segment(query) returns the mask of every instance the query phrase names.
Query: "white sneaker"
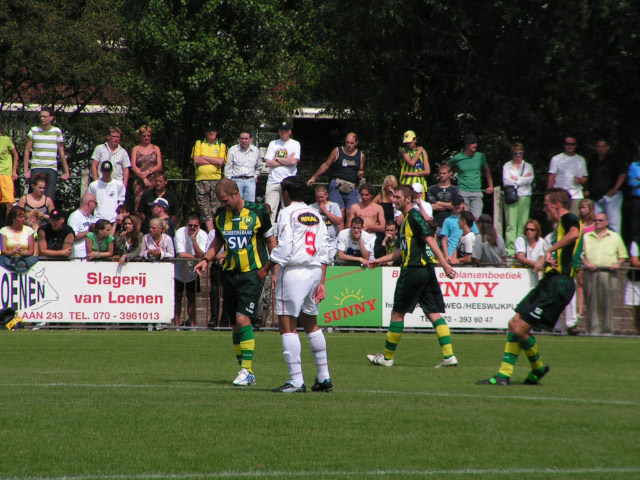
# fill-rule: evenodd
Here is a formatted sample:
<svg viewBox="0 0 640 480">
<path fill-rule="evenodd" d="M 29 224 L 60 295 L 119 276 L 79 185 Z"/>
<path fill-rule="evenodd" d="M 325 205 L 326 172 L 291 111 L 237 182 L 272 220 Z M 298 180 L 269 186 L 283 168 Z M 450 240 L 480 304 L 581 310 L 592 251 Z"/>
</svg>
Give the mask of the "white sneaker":
<svg viewBox="0 0 640 480">
<path fill-rule="evenodd" d="M 256 381 L 254 374 L 250 372 L 246 369 L 242 368 L 236 378 L 233 382 L 234 385 L 238 386 L 242 386 L 255 385 Z"/>
<path fill-rule="evenodd" d="M 442 360 L 439 364 L 435 366 L 435 368 L 452 367 L 456 367 L 458 364 L 457 359 L 454 355 L 450 357 Z"/>
<path fill-rule="evenodd" d="M 374 365 L 384 366 L 389 367 L 393 366 L 394 360 L 392 359 L 385 359 L 383 354 L 382 353 L 378 353 L 374 355 L 367 355 L 367 359 Z"/>
</svg>

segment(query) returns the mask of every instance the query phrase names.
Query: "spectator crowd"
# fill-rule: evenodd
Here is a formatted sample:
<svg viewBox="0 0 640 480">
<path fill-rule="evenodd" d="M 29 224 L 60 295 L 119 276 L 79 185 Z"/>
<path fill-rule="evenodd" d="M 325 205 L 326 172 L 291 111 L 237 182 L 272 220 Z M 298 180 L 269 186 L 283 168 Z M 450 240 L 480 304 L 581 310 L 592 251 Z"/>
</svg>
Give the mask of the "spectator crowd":
<svg viewBox="0 0 640 480">
<path fill-rule="evenodd" d="M 122 130 L 110 127 L 105 142 L 95 147 L 91 159 L 91 182 L 77 209 L 68 215 L 55 206 L 59 168 L 61 181 L 69 180 L 64 133 L 54 125 L 54 111 L 45 107 L 40 113 L 40 125 L 31 127 L 22 160 L 24 177 L 31 184 L 27 194 L 15 199 L 14 189 L 20 158 L 14 143 L 0 131 L 0 201 L 2 221 L 0 262 L 6 268 L 24 272 L 40 258 L 83 260 L 116 260 L 123 264 L 136 259 L 154 261 L 177 257 L 183 260 L 175 262 L 176 326 L 193 320 L 200 277 L 193 270 L 220 233 L 214 223 L 215 212 L 229 205 L 216 196 L 216 186 L 224 178 L 234 181 L 244 202 L 256 203 L 257 179 L 267 169 L 265 207 L 274 226 L 282 205 L 281 182 L 296 173 L 301 157 L 301 144 L 292 137 L 292 126 L 286 121 L 278 125 L 278 138 L 269 144 L 263 159 L 248 130 L 239 133 L 238 143 L 228 148 L 219 138 L 216 126 L 210 122 L 192 149 L 197 211 L 187 217 L 185 225 L 178 225 L 180 202 L 169 188 L 160 147 L 152 143 L 153 127 L 144 124 L 137 131 L 139 143 L 129 153 L 121 146 Z M 525 145 L 515 142 L 502 170 L 502 202 L 505 226 L 504 239 L 484 207 L 485 195 L 494 194 L 493 177 L 486 157 L 480 150 L 477 136 L 464 135 L 461 151 L 436 168 L 438 183 L 427 184 L 432 171 L 429 156 L 413 130 L 405 131 L 398 151 L 399 177 L 386 176 L 379 191 L 365 180 L 366 158 L 356 133 L 350 132 L 306 182 L 315 188 L 315 208 L 326 225 L 329 257 L 335 265 L 365 265 L 398 249 L 404 216 L 394 203 L 394 187 L 407 184 L 413 188 L 413 206 L 428 224 L 447 263 L 504 265 L 519 264 L 542 272 L 547 242 L 539 223 L 530 216 L 535 169 L 525 158 Z M 606 138 L 595 141 L 595 154 L 587 160 L 577 153 L 578 139 L 570 134 L 563 139 L 562 152 L 550 158 L 545 187 L 566 189 L 572 198 L 570 211 L 581 219 L 583 255 L 575 298 L 564 313 L 568 333 L 576 333 L 577 318 L 588 304 L 587 332 L 611 333 L 613 302 L 609 290 L 624 289 L 625 304 L 633 306 L 636 329 L 640 335 L 640 273 L 636 271 L 623 286 L 616 271 L 621 267 L 639 267 L 640 215 L 630 215 L 630 242 L 622 240 L 622 203 L 630 201 L 632 213 L 640 209 L 640 152 L 630 164 L 613 152 Z M 224 249 L 210 265 L 212 289 L 212 321 L 219 322 L 219 275 L 224 257 Z M 269 308 L 269 282 L 257 316 Z M 181 303 L 186 296 L 187 318 L 181 319 Z"/>
</svg>

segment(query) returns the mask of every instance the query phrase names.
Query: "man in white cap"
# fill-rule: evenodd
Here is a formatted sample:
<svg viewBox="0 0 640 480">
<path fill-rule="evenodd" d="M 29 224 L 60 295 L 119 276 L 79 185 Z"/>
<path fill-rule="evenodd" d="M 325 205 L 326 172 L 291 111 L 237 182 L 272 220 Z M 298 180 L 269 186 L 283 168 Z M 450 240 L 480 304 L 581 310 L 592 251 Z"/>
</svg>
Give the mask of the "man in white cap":
<svg viewBox="0 0 640 480">
<path fill-rule="evenodd" d="M 169 237 L 174 238 L 175 236 L 175 230 L 173 222 L 171 217 L 168 212 L 170 207 L 169 202 L 165 198 L 159 197 L 149 204 L 152 208 L 153 219 L 156 217 L 164 220 L 168 226 L 168 230 L 165 232 Z"/>
<path fill-rule="evenodd" d="M 419 211 L 424 219 L 427 221 L 433 220 L 433 209 L 430 203 L 424 200 L 423 201 L 424 190 L 422 185 L 418 183 L 414 183 L 412 186 L 413 192 L 413 208 Z"/>
<path fill-rule="evenodd" d="M 403 145 L 399 150 L 401 158 L 401 174 L 399 183 L 408 185 L 419 184 L 423 187 L 423 192 L 427 192 L 427 177 L 430 173 L 430 168 L 427 151 L 422 147 L 417 145 L 417 137 L 414 131 L 408 129 L 403 136 Z"/>
</svg>

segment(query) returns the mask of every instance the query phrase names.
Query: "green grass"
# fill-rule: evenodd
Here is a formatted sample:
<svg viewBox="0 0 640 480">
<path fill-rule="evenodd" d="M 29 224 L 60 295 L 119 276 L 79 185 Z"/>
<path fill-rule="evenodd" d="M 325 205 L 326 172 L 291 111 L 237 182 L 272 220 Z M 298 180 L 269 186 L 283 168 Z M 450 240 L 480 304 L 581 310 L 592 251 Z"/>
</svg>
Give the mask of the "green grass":
<svg viewBox="0 0 640 480">
<path fill-rule="evenodd" d="M 296 478 L 348 479 L 371 478 L 400 479 L 412 478 L 635 479 L 640 477 L 640 339 L 632 338 L 538 337 L 542 359 L 552 370 L 538 387 L 520 385 L 528 370 L 526 357 L 519 358 L 512 387 L 475 386 L 474 381 L 496 373 L 505 341 L 502 335 L 454 335 L 454 349 L 461 365 L 457 368 L 433 369 L 441 357 L 436 337 L 431 334 L 404 334 L 392 369 L 369 365 L 364 355 L 381 351 L 385 334 L 327 334 L 334 393 L 281 395 L 269 392 L 288 378 L 277 333 L 257 333 L 254 369 L 259 384 L 244 389 L 229 385 L 238 371 L 230 344 L 230 333 L 211 332 L 27 331 L 0 334 L 2 364 L 0 383 L 0 479 L 101 479 Z M 309 388 L 316 372 L 306 339 L 302 336 L 304 373 Z"/>
</svg>

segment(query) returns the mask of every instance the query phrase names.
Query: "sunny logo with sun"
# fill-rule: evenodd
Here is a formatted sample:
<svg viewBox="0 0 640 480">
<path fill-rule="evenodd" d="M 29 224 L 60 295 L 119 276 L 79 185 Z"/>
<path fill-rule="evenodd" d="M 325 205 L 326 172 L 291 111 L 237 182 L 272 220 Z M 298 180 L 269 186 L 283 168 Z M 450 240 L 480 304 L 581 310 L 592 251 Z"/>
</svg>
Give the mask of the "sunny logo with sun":
<svg viewBox="0 0 640 480">
<path fill-rule="evenodd" d="M 377 299 L 364 300 L 365 296 L 362 293 L 362 289 L 352 290 L 345 286 L 343 291 L 333 297 L 336 301 L 335 305 L 337 308 L 324 314 L 325 324 L 335 322 L 370 311 L 375 310 L 375 304 Z"/>
</svg>

